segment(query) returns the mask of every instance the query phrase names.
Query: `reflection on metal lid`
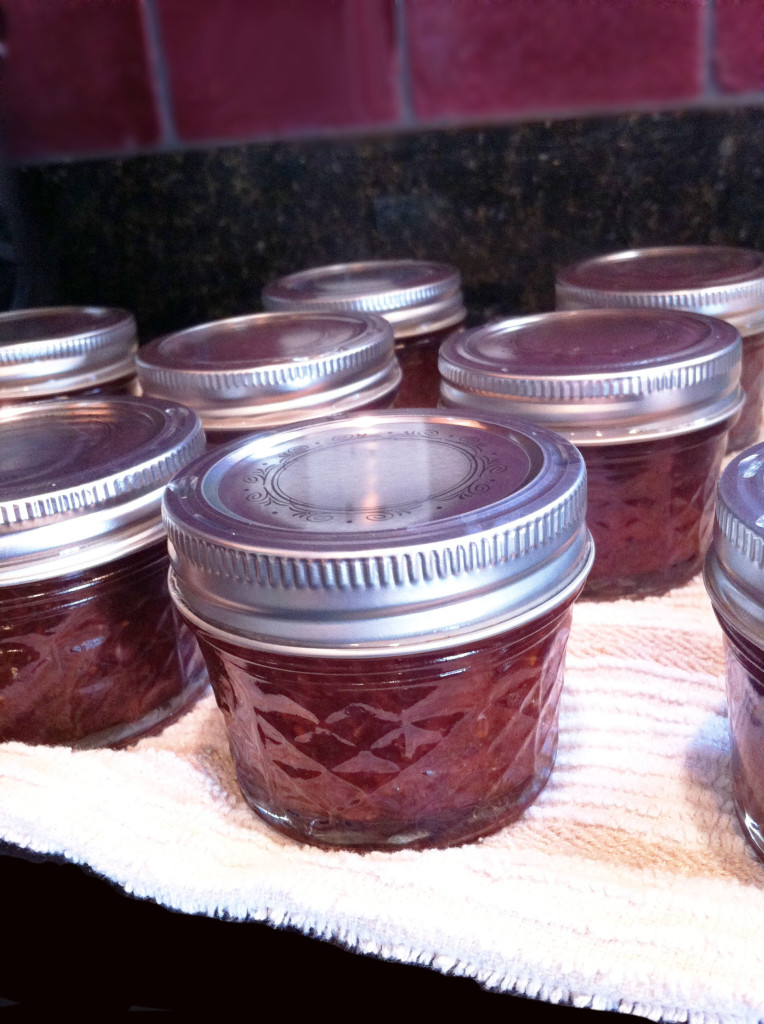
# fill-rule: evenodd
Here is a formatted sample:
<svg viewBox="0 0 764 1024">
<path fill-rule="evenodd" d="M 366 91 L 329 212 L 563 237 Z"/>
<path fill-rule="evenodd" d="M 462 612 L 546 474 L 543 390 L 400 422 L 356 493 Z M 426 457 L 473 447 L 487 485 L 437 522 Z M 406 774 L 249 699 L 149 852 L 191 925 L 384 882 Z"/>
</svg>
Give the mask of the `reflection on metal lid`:
<svg viewBox="0 0 764 1024">
<path fill-rule="evenodd" d="M 162 538 L 160 507 L 162 492 L 171 477 L 204 449 L 204 437 L 197 414 L 175 403 L 124 396 L 96 400 L 42 402 L 0 409 L 0 428 L 4 442 L 0 448 L 0 585 L 61 575 L 105 562 Z"/>
<path fill-rule="evenodd" d="M 591 444 L 635 440 L 698 429 L 729 417 L 739 409 L 743 398 L 740 386 L 741 339 L 738 330 L 724 321 L 691 312 L 644 310 L 583 310 L 542 314 L 499 321 L 450 337 L 440 349 L 441 399 L 444 406 L 510 412 L 554 428 L 577 443 Z"/>
<path fill-rule="evenodd" d="M 50 307 L 19 310 L 0 313 L 0 399 L 15 399 L 44 397 L 88 387 L 95 387 L 135 373 L 134 355 L 137 347 L 135 318 L 126 310 L 92 307 Z"/>
<path fill-rule="evenodd" d="M 306 312 L 302 313 L 260 313 L 203 324 L 159 338 L 140 350 L 137 361 L 139 379 L 145 394 L 178 400 L 198 411 L 206 430 L 246 428 L 255 429 L 329 415 L 365 406 L 394 391 L 401 378 L 395 353 L 392 329 L 388 322 L 375 314 L 332 312 Z"/>
<path fill-rule="evenodd" d="M 459 271 L 447 264 L 415 260 L 381 260 L 330 265 L 306 269 L 271 282 L 263 291 L 263 303 L 267 310 L 354 310 L 380 313 L 394 326 L 396 337 L 404 337 L 442 329 L 462 321 L 465 315 Z"/>
<path fill-rule="evenodd" d="M 170 483 L 164 505 L 178 598 L 191 614 L 223 629 L 271 643 L 323 648 L 340 645 L 367 649 L 458 637 L 531 615 L 581 584 L 592 548 L 585 525 L 585 472 L 581 456 L 571 444 L 549 431 L 514 419 L 399 410 L 352 416 L 294 429 L 270 432 L 204 457 Z"/>
<path fill-rule="evenodd" d="M 760 443 L 739 454 L 725 469 L 719 482 L 713 543 L 706 560 L 705 581 L 714 606 L 747 636 L 759 645 L 764 645 L 764 444 Z"/>
<path fill-rule="evenodd" d="M 583 260 L 561 270 L 557 276 L 557 306 L 561 309 L 577 309 L 607 306 L 612 307 L 678 309 L 700 312 L 730 321 L 745 335 L 764 328 L 764 253 L 749 249 L 719 245 L 657 247 L 624 251 Z"/>
</svg>

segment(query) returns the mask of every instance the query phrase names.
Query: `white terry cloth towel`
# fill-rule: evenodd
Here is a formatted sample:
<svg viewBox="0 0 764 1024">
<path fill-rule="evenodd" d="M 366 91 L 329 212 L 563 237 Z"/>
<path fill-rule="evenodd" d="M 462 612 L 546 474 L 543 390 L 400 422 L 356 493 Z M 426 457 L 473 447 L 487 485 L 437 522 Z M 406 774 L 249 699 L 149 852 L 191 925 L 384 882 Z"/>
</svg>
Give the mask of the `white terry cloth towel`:
<svg viewBox="0 0 764 1024">
<path fill-rule="evenodd" d="M 699 578 L 666 596 L 638 601 L 578 602 L 569 645 L 557 764 L 546 790 L 519 821 L 481 842 L 444 850 L 364 854 L 307 847 L 276 835 L 249 810 L 237 788 L 222 721 L 211 696 L 160 735 L 120 751 L 0 744 L 0 836 L 7 842 L 88 865 L 129 892 L 181 911 L 289 924 L 316 936 L 331 937 L 352 949 L 475 977 L 485 986 L 547 1000 L 696 1024 L 759 1022 L 764 1006 L 764 945 L 758 938 L 764 917 L 764 867 L 746 845 L 732 806 L 721 633 Z"/>
</svg>

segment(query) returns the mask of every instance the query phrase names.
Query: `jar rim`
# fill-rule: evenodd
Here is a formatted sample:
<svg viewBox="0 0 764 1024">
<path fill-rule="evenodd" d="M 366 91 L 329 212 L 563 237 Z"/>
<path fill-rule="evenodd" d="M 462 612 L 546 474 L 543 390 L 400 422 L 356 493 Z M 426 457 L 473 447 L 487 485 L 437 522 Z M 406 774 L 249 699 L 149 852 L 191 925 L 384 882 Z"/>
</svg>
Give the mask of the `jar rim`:
<svg viewBox="0 0 764 1024">
<path fill-rule="evenodd" d="M 293 313 L 286 312 L 249 314 L 201 324 L 157 338 L 141 349 L 136 360 L 139 380 L 146 394 L 183 402 L 198 412 L 206 426 L 231 429 L 228 422 L 235 418 L 245 426 L 278 421 L 291 408 L 299 419 L 302 411 L 333 410 L 333 403 L 345 399 L 346 406 L 352 393 L 374 392 L 385 379 L 388 391 L 395 386 L 396 366 L 392 328 L 381 316 L 352 312 L 320 311 Z M 360 396 L 358 405 L 368 399 Z"/>
<path fill-rule="evenodd" d="M 259 636 L 263 642 L 321 646 L 411 644 L 428 635 L 472 631 L 489 622 L 520 616 L 550 600 L 588 572 L 592 542 L 585 524 L 585 468 L 579 451 L 556 434 L 520 420 L 420 410 L 385 410 L 259 434 L 203 456 L 171 481 L 162 504 L 179 599 L 203 621 L 235 633 Z"/>
<path fill-rule="evenodd" d="M 6 399 L 43 398 L 65 391 L 75 391 L 99 386 L 134 374 L 137 345 L 137 330 L 134 316 L 124 309 L 92 306 L 59 306 L 13 310 L 0 313 L 0 395 Z"/>
<path fill-rule="evenodd" d="M 738 330 L 725 321 L 688 311 L 591 309 L 553 312 L 498 320 L 448 338 L 440 348 L 441 403 L 450 408 L 474 407 L 498 412 L 502 408 L 553 428 L 578 444 L 590 445 L 638 441 L 693 431 L 733 417 L 743 405 L 744 396 L 740 386 L 742 344 Z"/>
<path fill-rule="evenodd" d="M 169 588 L 172 599 L 180 612 L 192 626 L 228 643 L 276 654 L 339 659 L 391 657 L 446 651 L 455 647 L 490 639 L 508 630 L 522 627 L 574 601 L 580 593 L 594 561 L 594 544 L 588 546 L 586 559 L 581 564 L 578 575 L 567 581 L 564 587 L 536 606 L 524 609 L 520 614 L 505 614 L 471 628 L 428 633 L 422 636 L 380 644 L 375 642 L 314 645 L 272 641 L 256 635 L 233 630 L 207 620 L 189 606 L 174 570 L 169 571 Z"/>
<path fill-rule="evenodd" d="M 764 646 L 764 620 L 761 615 L 764 604 L 764 474 L 764 443 L 760 442 L 740 453 L 728 464 L 721 475 L 718 485 L 713 539 L 704 566 L 704 579 L 709 595 L 716 610 L 735 622 L 742 633 Z"/>
<path fill-rule="evenodd" d="M 103 563 L 142 548 L 162 538 L 161 495 L 171 477 L 204 449 L 204 436 L 197 414 L 176 403 L 122 395 L 103 398 L 51 401 L 0 408 L 4 444 L 0 453 L 0 586 L 55 577 Z"/>
<path fill-rule="evenodd" d="M 705 313 L 731 322 L 746 336 L 764 328 L 764 253 L 748 248 L 724 245 L 677 245 L 628 249 L 582 259 L 559 270 L 556 279 L 557 308 L 563 310 L 603 307 L 681 309 Z"/>
<path fill-rule="evenodd" d="M 462 323 L 466 316 L 462 293 L 461 274 L 454 266 L 436 261 L 407 259 L 390 259 L 339 263 L 307 268 L 271 281 L 262 291 L 263 306 L 270 310 L 350 310 L 379 313 L 392 325 L 397 339 L 420 336 Z"/>
</svg>

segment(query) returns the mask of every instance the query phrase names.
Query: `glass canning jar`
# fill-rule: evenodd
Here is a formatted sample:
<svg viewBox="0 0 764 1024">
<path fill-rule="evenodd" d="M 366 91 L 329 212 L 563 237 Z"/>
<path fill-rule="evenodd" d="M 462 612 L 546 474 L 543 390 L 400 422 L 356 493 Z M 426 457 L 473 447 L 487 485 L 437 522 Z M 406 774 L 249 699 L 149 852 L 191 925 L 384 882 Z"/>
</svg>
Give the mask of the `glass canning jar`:
<svg viewBox="0 0 764 1024">
<path fill-rule="evenodd" d="M 393 325 L 396 350 L 403 372 L 403 379 L 395 404 L 399 408 L 433 408 L 437 403 L 439 385 L 437 367 L 438 350 L 443 340 L 463 325 L 466 315 L 459 271 L 447 264 L 418 260 L 403 259 L 344 263 L 307 269 L 273 281 L 262 291 L 265 309 L 280 310 L 351 310 L 377 312 Z"/>
<path fill-rule="evenodd" d="M 741 339 L 736 329 L 724 321 L 690 312 L 641 310 L 594 310 L 541 314 L 495 322 L 461 334 L 444 343 L 440 356 L 442 407 L 474 410 L 476 415 L 504 411 L 550 427 L 570 439 L 581 450 L 588 474 L 588 522 L 597 552 L 585 593 L 588 597 L 611 598 L 659 593 L 681 584 L 700 571 L 711 533 L 716 484 L 730 428 L 743 400 L 739 384 Z"/>
<path fill-rule="evenodd" d="M 135 371 L 135 354 L 137 347 L 136 325 L 133 315 L 121 309 L 90 307 L 51 307 L 18 310 L 0 313 L 0 405 L 61 397 L 80 397 L 115 394 L 137 394 Z"/>
<path fill-rule="evenodd" d="M 720 245 L 691 245 L 629 250 L 583 260 L 559 271 L 556 284 L 557 309 L 568 310 L 599 307 L 673 309 L 694 311 L 726 320 L 738 329 L 743 339 L 741 382 L 746 401 L 728 439 L 728 451 L 736 451 L 748 447 L 760 436 L 764 406 L 764 253 L 744 248 Z"/>
<path fill-rule="evenodd" d="M 261 430 L 339 414 L 353 410 L 391 405 L 400 385 L 401 371 L 394 352 L 392 329 L 384 319 L 373 314 L 320 312 L 298 313 L 259 313 L 203 324 L 159 338 L 139 350 L 136 364 L 143 394 L 179 401 L 198 412 L 209 443 L 218 444 Z"/>
<path fill-rule="evenodd" d="M 270 826 L 297 840 L 320 845 L 387 849 L 452 845 L 497 830 L 518 816 L 536 797 L 550 776 L 557 747 L 559 701 L 571 608 L 591 565 L 592 545 L 585 523 L 585 469 L 577 449 L 551 431 L 496 417 L 480 421 L 456 414 L 385 410 L 266 434 L 207 454 L 170 482 L 163 505 L 172 563 L 170 586 L 174 601 L 196 632 L 225 721 L 239 784 L 248 803 Z"/>
<path fill-rule="evenodd" d="M 759 443 L 736 457 L 723 472 L 719 485 L 713 541 L 704 566 L 705 584 L 724 636 L 734 802 L 745 833 L 760 857 L 764 858 L 764 445 Z"/>
<path fill-rule="evenodd" d="M 204 449 L 204 440 L 198 416 L 178 404 L 127 396 L 44 402 L 0 408 L 0 693 L 0 740 L 88 747 L 125 743 L 170 722 L 196 699 L 208 683 L 195 640 L 174 609 L 167 590 L 168 553 L 161 517 L 161 495 L 170 477 Z"/>
</svg>

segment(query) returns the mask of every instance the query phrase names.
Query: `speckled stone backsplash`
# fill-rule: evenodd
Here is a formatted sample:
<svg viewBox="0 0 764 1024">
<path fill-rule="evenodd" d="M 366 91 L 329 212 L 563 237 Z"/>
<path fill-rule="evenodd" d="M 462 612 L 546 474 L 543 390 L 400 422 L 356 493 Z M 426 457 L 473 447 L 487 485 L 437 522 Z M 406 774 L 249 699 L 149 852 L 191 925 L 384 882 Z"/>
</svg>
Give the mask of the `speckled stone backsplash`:
<svg viewBox="0 0 764 1024">
<path fill-rule="evenodd" d="M 764 108 L 737 109 L 600 118 L 395 135 L 389 137 L 265 144 L 36 167 L 17 172 L 17 185 L 28 224 L 33 303 L 79 303 L 120 305 L 135 311 L 144 342 L 159 333 L 211 319 L 259 310 L 261 286 L 275 276 L 307 266 L 347 260 L 409 256 L 447 260 L 462 269 L 471 320 L 552 308 L 555 269 L 587 254 L 643 245 L 716 242 L 764 248 Z"/>
</svg>

